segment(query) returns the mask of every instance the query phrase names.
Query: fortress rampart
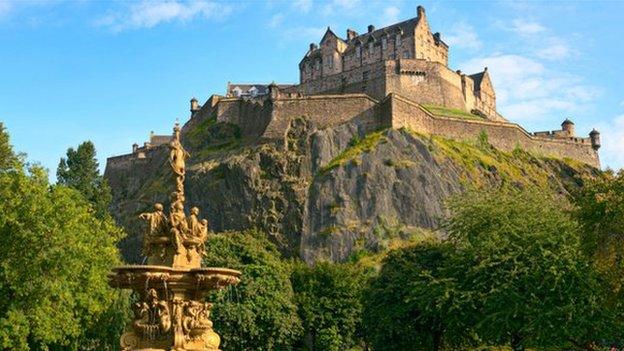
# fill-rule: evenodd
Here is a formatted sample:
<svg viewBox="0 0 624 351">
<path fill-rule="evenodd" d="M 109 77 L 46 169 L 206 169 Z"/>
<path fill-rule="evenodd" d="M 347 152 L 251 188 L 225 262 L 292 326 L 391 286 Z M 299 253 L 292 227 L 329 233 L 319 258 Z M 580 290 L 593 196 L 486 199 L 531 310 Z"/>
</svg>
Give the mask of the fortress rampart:
<svg viewBox="0 0 624 351">
<path fill-rule="evenodd" d="M 244 137 L 253 138 L 260 142 L 265 142 L 283 139 L 287 131 L 291 119 L 295 117 L 305 117 L 319 129 L 335 126 L 345 123 L 357 123 L 366 131 L 371 131 L 382 127 L 407 128 L 419 133 L 459 140 L 475 140 L 481 132 L 487 132 L 490 144 L 501 150 L 511 151 L 518 147 L 542 156 L 574 159 L 599 168 L 599 161 L 597 151 L 599 140 L 594 137 L 584 138 L 574 136 L 574 131 L 569 129 L 568 121 L 564 122 L 564 130 L 530 133 L 517 124 L 504 121 L 495 121 L 475 116 L 471 118 L 459 118 L 433 114 L 421 105 L 402 95 L 391 93 L 379 102 L 363 93 L 302 96 L 301 94 L 281 93 L 274 86 L 270 95 L 262 99 L 227 98 L 214 96 L 204 106 L 185 126 L 185 130 L 196 124 L 195 119 L 214 118 L 218 121 L 240 125 Z"/>
</svg>

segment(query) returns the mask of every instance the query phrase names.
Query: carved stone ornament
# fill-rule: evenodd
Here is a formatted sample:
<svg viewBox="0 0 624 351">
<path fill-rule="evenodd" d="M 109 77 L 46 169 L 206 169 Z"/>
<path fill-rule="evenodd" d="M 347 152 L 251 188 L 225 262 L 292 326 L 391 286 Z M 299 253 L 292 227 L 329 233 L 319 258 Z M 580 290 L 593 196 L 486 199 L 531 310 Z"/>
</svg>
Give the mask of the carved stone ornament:
<svg viewBox="0 0 624 351">
<path fill-rule="evenodd" d="M 202 268 L 201 263 L 209 228 L 207 220 L 199 218 L 200 210 L 196 207 L 192 207 L 187 217 L 185 209 L 184 180 L 186 172 L 185 160 L 189 157 L 180 140 L 180 128 L 176 123 L 170 147 L 169 165 L 173 174 L 175 190 L 172 194 L 169 214 L 165 213 L 163 204 L 155 203 L 153 211 L 140 214 L 139 218 L 146 222 L 146 227 L 143 237 L 143 253 L 147 258 L 147 265 L 133 265 L 114 268 L 109 277 L 109 283 L 112 287 L 133 290 L 139 298 L 133 307 L 135 317 L 119 340 L 123 351 L 137 350 L 165 351 L 176 350 L 219 351 L 220 337 L 213 329 L 210 313 L 213 305 L 203 298 L 211 291 L 239 283 L 241 272 L 224 268 Z"/>
</svg>

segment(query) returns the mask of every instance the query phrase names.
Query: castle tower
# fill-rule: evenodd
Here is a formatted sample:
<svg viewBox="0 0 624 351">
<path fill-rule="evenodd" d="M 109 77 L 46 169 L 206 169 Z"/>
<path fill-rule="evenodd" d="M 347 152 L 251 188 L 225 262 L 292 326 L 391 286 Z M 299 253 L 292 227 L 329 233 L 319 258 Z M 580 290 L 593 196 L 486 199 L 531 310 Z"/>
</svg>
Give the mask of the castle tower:
<svg viewBox="0 0 624 351">
<path fill-rule="evenodd" d="M 593 129 L 589 134 L 591 142 L 592 148 L 596 151 L 601 147 L 601 143 L 600 134 L 596 129 Z"/>
<path fill-rule="evenodd" d="M 567 133 L 569 136 L 574 137 L 575 135 L 575 127 L 574 123 L 570 120 L 569 119 L 565 119 L 562 123 L 561 126 L 563 131 Z"/>
</svg>

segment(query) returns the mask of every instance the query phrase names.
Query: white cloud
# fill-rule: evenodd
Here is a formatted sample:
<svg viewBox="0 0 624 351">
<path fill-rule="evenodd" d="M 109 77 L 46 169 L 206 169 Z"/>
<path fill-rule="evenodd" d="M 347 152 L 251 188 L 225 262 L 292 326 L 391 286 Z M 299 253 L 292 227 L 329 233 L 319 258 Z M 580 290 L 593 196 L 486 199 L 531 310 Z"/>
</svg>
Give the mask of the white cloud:
<svg viewBox="0 0 624 351">
<path fill-rule="evenodd" d="M 298 10 L 304 13 L 308 13 L 312 7 L 312 0 L 295 0 L 292 4 L 293 7 Z"/>
<path fill-rule="evenodd" d="M 138 3 L 132 3 L 127 7 L 111 13 L 97 21 L 96 24 L 103 26 L 109 27 L 115 31 L 119 31 L 134 28 L 150 28 L 160 24 L 176 21 L 188 21 L 197 17 L 201 17 L 209 19 L 219 19 L 229 14 L 232 10 L 231 6 L 219 3 L 207 1 L 186 2 L 175 0 L 147 1 L 145 0 Z"/>
<path fill-rule="evenodd" d="M 381 17 L 381 21 L 380 25 L 385 26 L 393 24 L 399 22 L 399 17 L 400 11 L 398 7 L 394 6 L 389 6 L 385 8 L 384 7 L 383 13 Z"/>
<path fill-rule="evenodd" d="M 574 114 L 587 109 L 589 105 L 601 92 L 594 87 L 584 84 L 579 77 L 547 69 L 543 64 L 525 56 L 495 54 L 490 56 L 472 59 L 460 65 L 461 69 L 468 73 L 481 71 L 487 66 L 497 94 L 497 106 L 503 115 L 513 120 L 538 120 L 544 118 L 557 120 L 568 114 Z"/>
<path fill-rule="evenodd" d="M 474 28 L 470 25 L 464 22 L 460 22 L 453 25 L 446 36 L 443 36 L 443 40 L 450 46 L 452 47 L 476 50 L 480 49 L 483 45 L 478 36 Z"/>
<path fill-rule="evenodd" d="M 12 3 L 9 1 L 0 0 L 0 17 L 2 17 L 8 14 L 12 9 Z"/>
<path fill-rule="evenodd" d="M 550 60 L 561 60 L 569 57 L 570 53 L 570 48 L 566 45 L 562 43 L 557 44 L 553 44 L 541 49 L 536 51 L 536 56 L 543 59 Z"/>
<path fill-rule="evenodd" d="M 322 13 L 325 16 L 339 13 L 340 11 L 351 10 L 355 8 L 356 6 L 360 4 L 361 0 L 333 0 L 325 5 L 323 8 Z"/>
<path fill-rule="evenodd" d="M 269 28 L 275 28 L 277 27 L 283 22 L 284 16 L 283 14 L 277 14 L 273 16 L 272 17 L 267 24 Z"/>
<path fill-rule="evenodd" d="M 326 31 L 326 27 L 295 27 L 282 31 L 282 39 L 285 41 L 310 42 L 318 42 L 322 37 Z"/>
<path fill-rule="evenodd" d="M 615 169 L 624 168 L 624 115 L 619 115 L 607 123 L 604 123 L 599 126 L 599 130 L 601 133 L 601 142 L 602 146 L 600 152 L 603 166 L 608 166 Z"/>
<path fill-rule="evenodd" d="M 518 34 L 523 35 L 533 35 L 538 34 L 543 32 L 547 29 L 540 24 L 536 22 L 532 22 L 521 19 L 516 19 L 512 21 L 512 25 L 510 29 Z"/>
</svg>

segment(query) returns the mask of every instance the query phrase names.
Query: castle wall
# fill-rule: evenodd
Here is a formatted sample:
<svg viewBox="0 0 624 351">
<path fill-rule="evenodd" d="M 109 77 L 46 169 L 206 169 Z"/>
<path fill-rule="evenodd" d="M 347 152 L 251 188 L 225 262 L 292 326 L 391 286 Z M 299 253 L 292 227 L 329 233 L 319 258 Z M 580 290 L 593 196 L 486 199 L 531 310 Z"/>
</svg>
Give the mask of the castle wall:
<svg viewBox="0 0 624 351">
<path fill-rule="evenodd" d="M 270 104 L 267 99 L 251 99 L 225 98 L 219 100 L 215 107 L 215 114 L 217 121 L 231 123 L 238 125 L 241 131 L 241 136 L 253 138 L 258 137 L 263 133 L 270 121 L 272 110 Z"/>
<path fill-rule="evenodd" d="M 443 117 L 433 116 L 424 110 L 418 105 L 398 95 L 392 94 L 387 99 L 392 100 L 392 128 L 399 128 L 405 127 L 420 133 L 437 135 L 456 140 L 476 139 L 483 130 L 488 134 L 489 142 L 498 149 L 505 151 L 512 151 L 517 147 L 540 155 L 561 158 L 571 158 L 591 165 L 595 167 L 600 167 L 598 153 L 592 149 L 591 140 L 584 138 L 556 139 L 533 136 L 517 124 Z"/>
<path fill-rule="evenodd" d="M 462 89 L 461 76 L 439 63 L 422 60 L 398 60 L 390 63 L 386 80 L 386 95 L 390 93 L 397 93 L 402 95 L 417 103 L 429 104 L 467 110 L 466 103 Z M 472 95 L 472 91 L 466 93 Z"/>
<path fill-rule="evenodd" d="M 345 94 L 343 95 L 333 95 L 313 96 L 290 98 L 282 98 L 272 101 L 273 110 L 271 121 L 266 128 L 262 136 L 263 139 L 279 139 L 283 138 L 292 117 L 298 117 L 303 116 L 314 123 L 319 128 L 324 128 L 329 126 L 336 125 L 349 121 L 359 122 L 373 128 L 378 126 L 382 122 L 376 117 L 375 108 L 378 102 L 363 94 Z"/>
</svg>

